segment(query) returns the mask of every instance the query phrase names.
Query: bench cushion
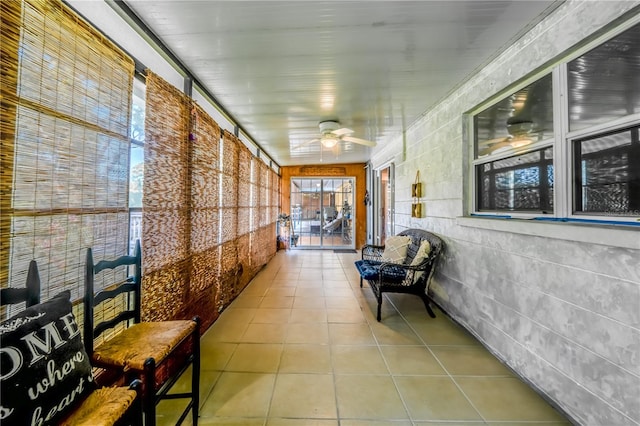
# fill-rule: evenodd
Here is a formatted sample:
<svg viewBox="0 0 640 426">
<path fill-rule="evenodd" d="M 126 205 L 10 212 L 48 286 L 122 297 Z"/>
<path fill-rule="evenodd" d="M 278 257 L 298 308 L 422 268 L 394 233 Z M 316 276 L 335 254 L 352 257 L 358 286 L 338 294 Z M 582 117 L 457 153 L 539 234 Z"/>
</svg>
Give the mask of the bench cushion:
<svg viewBox="0 0 640 426">
<path fill-rule="evenodd" d="M 369 260 L 360 260 L 355 262 L 356 267 L 363 279 L 377 281 L 379 278 L 380 268 L 381 262 Z M 403 268 L 397 267 L 388 267 L 384 269 L 382 280 L 385 282 L 397 284 L 402 282 L 406 276 L 406 272 Z"/>
</svg>

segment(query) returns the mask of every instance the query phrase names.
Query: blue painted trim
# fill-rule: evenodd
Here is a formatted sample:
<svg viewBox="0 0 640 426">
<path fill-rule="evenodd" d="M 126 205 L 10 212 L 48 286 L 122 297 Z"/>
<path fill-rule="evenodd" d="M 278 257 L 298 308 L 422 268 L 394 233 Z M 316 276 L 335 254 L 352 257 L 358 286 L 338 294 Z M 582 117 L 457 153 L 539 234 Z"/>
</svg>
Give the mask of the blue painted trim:
<svg viewBox="0 0 640 426">
<path fill-rule="evenodd" d="M 586 223 L 608 225 L 612 225 L 635 226 L 640 226 L 640 222 L 613 221 L 609 220 L 586 219 L 572 218 L 557 218 L 541 217 L 537 217 L 532 220 L 545 221 L 559 222 L 572 223 Z"/>
</svg>

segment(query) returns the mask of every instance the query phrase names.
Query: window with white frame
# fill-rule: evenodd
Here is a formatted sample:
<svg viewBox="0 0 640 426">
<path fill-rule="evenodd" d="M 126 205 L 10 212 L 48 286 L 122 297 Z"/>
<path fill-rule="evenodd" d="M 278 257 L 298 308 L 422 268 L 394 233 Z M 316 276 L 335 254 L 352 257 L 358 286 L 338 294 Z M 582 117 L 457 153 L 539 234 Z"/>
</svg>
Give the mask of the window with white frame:
<svg viewBox="0 0 640 426">
<path fill-rule="evenodd" d="M 640 24 L 636 24 L 574 58 L 557 66 L 547 74 L 531 82 L 473 115 L 474 155 L 474 212 L 480 214 L 517 214 L 554 217 L 615 216 L 616 220 L 635 221 L 640 215 Z"/>
</svg>

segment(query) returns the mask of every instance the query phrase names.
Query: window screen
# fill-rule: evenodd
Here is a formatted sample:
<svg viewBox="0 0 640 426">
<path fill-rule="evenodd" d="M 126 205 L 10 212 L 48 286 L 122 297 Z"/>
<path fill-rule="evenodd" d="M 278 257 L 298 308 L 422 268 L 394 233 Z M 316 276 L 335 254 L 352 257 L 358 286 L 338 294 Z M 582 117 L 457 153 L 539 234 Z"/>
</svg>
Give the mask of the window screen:
<svg viewBox="0 0 640 426">
<path fill-rule="evenodd" d="M 547 148 L 521 155 L 482 164 L 476 166 L 478 188 L 477 199 L 479 211 L 507 211 L 540 212 L 547 213 L 553 211 L 553 148 Z"/>
<path fill-rule="evenodd" d="M 574 141 L 574 154 L 575 186 L 574 190 L 575 212 L 580 213 L 598 214 L 620 216 L 640 216 L 640 155 L 639 126 L 604 135 L 597 136 Z"/>
</svg>

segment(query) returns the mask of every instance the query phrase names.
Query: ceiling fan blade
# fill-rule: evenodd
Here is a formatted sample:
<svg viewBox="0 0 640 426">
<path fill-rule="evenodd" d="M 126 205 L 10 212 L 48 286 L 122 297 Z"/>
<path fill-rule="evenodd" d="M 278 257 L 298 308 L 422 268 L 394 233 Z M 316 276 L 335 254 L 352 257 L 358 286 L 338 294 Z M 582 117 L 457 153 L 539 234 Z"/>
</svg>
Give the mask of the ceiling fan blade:
<svg viewBox="0 0 640 426">
<path fill-rule="evenodd" d="M 320 139 L 312 139 L 302 143 L 292 148 L 292 150 L 296 150 L 320 141 Z"/>
<path fill-rule="evenodd" d="M 367 146 L 371 147 L 375 147 L 377 145 L 376 142 L 371 141 L 354 137 L 348 136 L 343 136 L 341 139 L 345 141 Z"/>
<path fill-rule="evenodd" d="M 346 128 L 339 128 L 341 129 L 333 130 L 331 133 L 338 137 L 344 136 L 345 135 L 349 135 L 355 132 L 353 130 Z"/>
</svg>

